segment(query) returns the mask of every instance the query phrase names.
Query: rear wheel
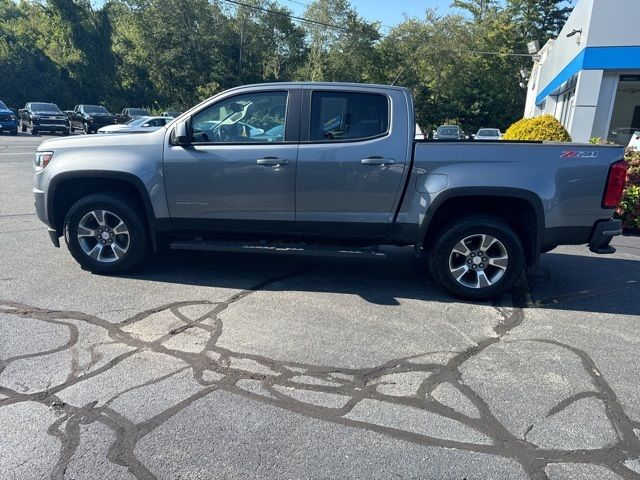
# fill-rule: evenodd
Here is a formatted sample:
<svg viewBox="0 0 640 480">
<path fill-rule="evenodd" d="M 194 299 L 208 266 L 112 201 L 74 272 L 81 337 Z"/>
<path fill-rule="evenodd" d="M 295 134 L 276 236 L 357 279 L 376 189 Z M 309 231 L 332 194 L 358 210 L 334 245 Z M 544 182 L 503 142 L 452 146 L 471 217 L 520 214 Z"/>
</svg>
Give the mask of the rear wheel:
<svg viewBox="0 0 640 480">
<path fill-rule="evenodd" d="M 65 239 L 72 255 L 83 269 L 98 273 L 117 273 L 132 269 L 145 258 L 148 248 L 147 232 L 139 209 L 135 208 L 136 204 L 126 197 L 115 194 L 104 193 L 87 196 L 79 200 L 68 210 L 64 225 Z"/>
<path fill-rule="evenodd" d="M 429 251 L 429 265 L 432 276 L 436 283 L 458 297 L 475 300 L 486 300 L 497 296 L 512 288 L 520 276 L 524 266 L 524 252 L 521 241 L 510 226 L 495 217 L 467 217 L 455 223 L 450 224 L 442 230 L 439 238 Z"/>
</svg>

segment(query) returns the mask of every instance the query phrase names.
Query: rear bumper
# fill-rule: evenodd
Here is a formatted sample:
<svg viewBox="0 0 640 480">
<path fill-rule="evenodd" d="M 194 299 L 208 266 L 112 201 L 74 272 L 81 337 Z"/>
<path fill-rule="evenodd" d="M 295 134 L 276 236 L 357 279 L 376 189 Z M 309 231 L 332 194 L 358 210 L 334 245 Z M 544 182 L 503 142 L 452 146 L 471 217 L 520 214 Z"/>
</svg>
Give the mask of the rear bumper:
<svg viewBox="0 0 640 480">
<path fill-rule="evenodd" d="M 608 254 L 615 253 L 616 249 L 608 245 L 614 236 L 622 235 L 622 224 L 621 220 L 609 220 L 607 221 L 601 221 L 595 224 L 592 236 L 589 242 L 589 248 L 593 253 L 602 254 Z"/>
</svg>

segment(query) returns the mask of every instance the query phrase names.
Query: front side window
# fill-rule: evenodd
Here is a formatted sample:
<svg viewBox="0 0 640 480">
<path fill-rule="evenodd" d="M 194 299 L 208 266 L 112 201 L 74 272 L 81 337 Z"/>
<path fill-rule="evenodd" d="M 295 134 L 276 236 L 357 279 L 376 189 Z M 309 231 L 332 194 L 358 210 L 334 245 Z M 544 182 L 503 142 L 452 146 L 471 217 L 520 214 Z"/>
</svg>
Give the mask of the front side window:
<svg viewBox="0 0 640 480">
<path fill-rule="evenodd" d="M 261 143 L 284 142 L 284 137 L 288 92 L 258 92 L 229 98 L 208 107 L 192 117 L 192 138 L 194 143 Z"/>
<path fill-rule="evenodd" d="M 310 141 L 332 141 L 355 140 L 375 137 L 387 133 L 389 125 L 389 103 L 387 97 L 379 94 L 323 91 L 317 91 L 312 94 L 311 108 Z"/>
</svg>

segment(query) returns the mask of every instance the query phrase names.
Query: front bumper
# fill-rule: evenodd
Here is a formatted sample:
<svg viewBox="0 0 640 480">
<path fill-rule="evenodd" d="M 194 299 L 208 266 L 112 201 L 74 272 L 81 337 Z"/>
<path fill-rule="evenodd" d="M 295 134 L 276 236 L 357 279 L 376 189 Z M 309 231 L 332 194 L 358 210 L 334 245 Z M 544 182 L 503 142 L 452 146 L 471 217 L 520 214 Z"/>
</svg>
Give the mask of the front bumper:
<svg viewBox="0 0 640 480">
<path fill-rule="evenodd" d="M 36 214 L 39 219 L 48 226 L 48 233 L 51 241 L 54 246 L 60 247 L 59 232 L 54 228 L 52 228 L 47 215 L 45 203 L 45 193 L 37 188 L 33 188 L 34 199 L 34 203 Z"/>
<path fill-rule="evenodd" d="M 610 254 L 615 253 L 616 249 L 609 245 L 614 236 L 622 235 L 622 224 L 621 220 L 606 220 L 596 223 L 593 233 L 589 242 L 589 248 L 591 252 L 599 254 Z"/>
<path fill-rule="evenodd" d="M 7 131 L 5 132 L 17 131 L 17 123 L 15 122 L 0 122 L 0 133 Z"/>
</svg>

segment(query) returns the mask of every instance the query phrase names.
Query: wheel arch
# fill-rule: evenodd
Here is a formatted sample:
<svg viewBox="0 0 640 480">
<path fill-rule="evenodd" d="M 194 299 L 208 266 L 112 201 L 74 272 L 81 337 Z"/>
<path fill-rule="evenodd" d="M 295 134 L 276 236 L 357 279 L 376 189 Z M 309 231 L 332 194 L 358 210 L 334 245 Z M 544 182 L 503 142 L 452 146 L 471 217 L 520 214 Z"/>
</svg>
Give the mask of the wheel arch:
<svg viewBox="0 0 640 480">
<path fill-rule="evenodd" d="M 132 174 L 123 172 L 91 170 L 89 171 L 69 172 L 57 175 L 49 182 L 47 198 L 47 215 L 51 226 L 60 237 L 63 233 L 64 219 L 69 209 L 74 202 L 87 195 L 100 192 L 115 192 L 124 194 L 138 203 L 143 210 L 144 222 L 147 227 L 154 251 L 158 250 L 158 228 L 152 204 L 145 186 L 139 178 Z"/>
<path fill-rule="evenodd" d="M 424 245 L 431 244 L 430 237 L 438 234 L 438 230 L 456 218 L 477 214 L 494 216 L 508 224 L 513 228 L 521 239 L 525 250 L 525 260 L 528 267 L 535 266 L 538 262 L 543 242 L 545 226 L 544 212 L 541 199 L 533 192 L 522 189 L 506 187 L 462 187 L 448 190 L 437 196 L 427 210 L 425 217 L 420 229 L 419 237 Z"/>
</svg>

